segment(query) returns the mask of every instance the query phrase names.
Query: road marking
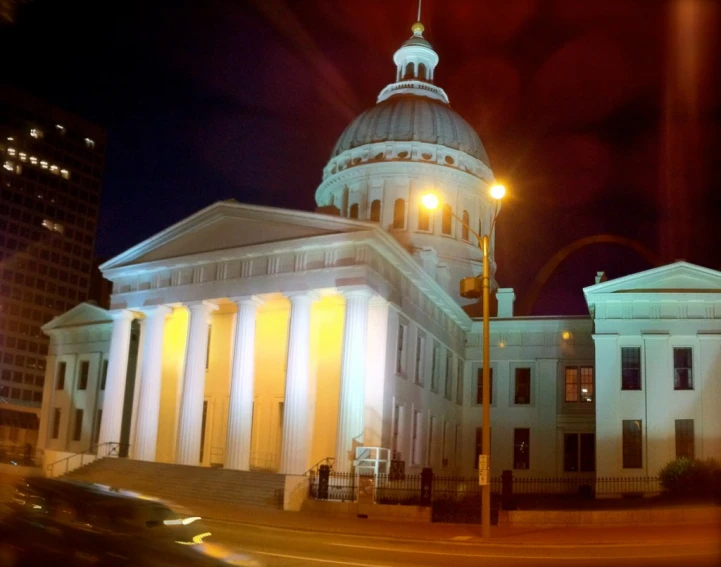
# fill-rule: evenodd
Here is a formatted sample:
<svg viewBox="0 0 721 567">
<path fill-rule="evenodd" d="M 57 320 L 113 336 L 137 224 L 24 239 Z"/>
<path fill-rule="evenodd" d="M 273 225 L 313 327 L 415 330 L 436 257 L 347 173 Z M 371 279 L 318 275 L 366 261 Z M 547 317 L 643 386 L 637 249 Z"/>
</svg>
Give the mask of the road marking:
<svg viewBox="0 0 721 567">
<path fill-rule="evenodd" d="M 259 551 L 253 551 L 250 553 L 271 556 L 282 558 L 293 559 L 305 561 L 312 561 L 316 562 L 361 567 L 393 567 L 388 565 L 365 563 L 361 563 L 342 561 L 322 559 L 312 557 L 291 555 L 267 552 Z"/>
<path fill-rule="evenodd" d="M 589 557 L 588 555 L 576 556 L 552 556 L 546 555 L 542 556 L 499 554 L 471 553 L 462 553 L 443 551 L 435 551 L 411 549 L 402 549 L 391 547 L 385 547 L 336 543 L 331 543 L 327 545 L 378 551 L 403 553 L 467 557 L 490 558 L 515 559 L 534 560 L 534 559 L 543 560 L 555 559 L 556 560 L 584 560 L 593 559 L 607 561 L 610 559 L 647 559 L 654 558 L 719 556 L 719 551 L 698 553 L 656 554 L 643 554 L 622 556 L 600 557 Z"/>
</svg>

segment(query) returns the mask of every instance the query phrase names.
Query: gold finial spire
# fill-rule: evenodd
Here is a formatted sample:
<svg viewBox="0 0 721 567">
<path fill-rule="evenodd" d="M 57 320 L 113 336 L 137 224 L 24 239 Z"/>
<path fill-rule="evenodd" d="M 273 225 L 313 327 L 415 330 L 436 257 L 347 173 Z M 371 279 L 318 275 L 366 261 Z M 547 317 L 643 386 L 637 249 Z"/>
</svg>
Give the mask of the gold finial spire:
<svg viewBox="0 0 721 567">
<path fill-rule="evenodd" d="M 421 22 L 421 14 L 422 0 L 419 0 L 418 2 L 417 21 L 413 25 L 411 29 L 414 35 L 422 36 L 424 30 L 424 26 Z"/>
</svg>

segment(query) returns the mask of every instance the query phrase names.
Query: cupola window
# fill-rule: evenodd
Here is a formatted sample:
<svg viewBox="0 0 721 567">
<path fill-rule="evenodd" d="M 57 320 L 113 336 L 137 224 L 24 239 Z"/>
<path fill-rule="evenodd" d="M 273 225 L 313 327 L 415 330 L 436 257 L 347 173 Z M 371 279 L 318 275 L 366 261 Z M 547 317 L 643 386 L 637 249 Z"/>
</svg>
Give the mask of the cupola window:
<svg viewBox="0 0 721 567">
<path fill-rule="evenodd" d="M 426 231 L 430 231 L 430 210 L 422 204 L 419 208 L 418 225 L 418 230 Z"/>
<path fill-rule="evenodd" d="M 462 216 L 463 225 L 462 228 L 462 239 L 468 241 L 469 239 L 469 224 L 470 220 L 468 211 L 464 210 Z"/>
<path fill-rule="evenodd" d="M 427 75 L 426 65 L 424 63 L 420 63 L 418 67 L 418 78 L 422 80 L 426 80 L 428 78 Z"/>
<path fill-rule="evenodd" d="M 370 220 L 379 224 L 381 216 L 381 201 L 377 199 L 371 203 L 370 214 Z"/>
<path fill-rule="evenodd" d="M 359 206 L 358 204 L 354 204 L 350 206 L 349 214 L 349 218 L 354 219 L 358 219 L 359 215 Z"/>
<path fill-rule="evenodd" d="M 413 65 L 412 63 L 408 63 L 405 68 L 405 70 L 404 74 L 402 78 L 404 80 L 409 80 L 413 79 Z"/>
<path fill-rule="evenodd" d="M 445 204 L 442 210 L 442 233 L 446 235 L 452 235 L 452 223 L 453 219 L 452 216 L 453 214 L 451 205 Z"/>
<path fill-rule="evenodd" d="M 405 199 L 397 199 L 394 204 L 393 227 L 395 229 L 403 229 L 405 226 Z"/>
</svg>

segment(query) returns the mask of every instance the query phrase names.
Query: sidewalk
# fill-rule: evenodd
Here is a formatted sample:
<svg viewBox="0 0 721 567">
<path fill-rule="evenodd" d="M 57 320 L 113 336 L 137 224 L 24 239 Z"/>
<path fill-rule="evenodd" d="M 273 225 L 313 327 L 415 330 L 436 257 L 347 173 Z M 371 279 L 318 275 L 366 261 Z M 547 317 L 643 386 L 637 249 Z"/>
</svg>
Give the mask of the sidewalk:
<svg viewBox="0 0 721 567">
<path fill-rule="evenodd" d="M 474 524 L 413 523 L 381 520 L 323 516 L 300 512 L 285 512 L 279 510 L 221 504 L 211 504 L 207 502 L 178 502 L 197 514 L 208 519 L 273 528 L 364 537 L 391 538 L 395 540 L 449 542 L 473 544 L 515 546 L 543 546 L 562 547 L 566 546 L 655 545 L 681 543 L 685 545 L 717 543 L 721 547 L 721 524 L 693 524 L 638 526 L 618 526 L 529 528 L 504 526 L 492 526 L 490 541 L 481 538 L 481 525 Z"/>
</svg>

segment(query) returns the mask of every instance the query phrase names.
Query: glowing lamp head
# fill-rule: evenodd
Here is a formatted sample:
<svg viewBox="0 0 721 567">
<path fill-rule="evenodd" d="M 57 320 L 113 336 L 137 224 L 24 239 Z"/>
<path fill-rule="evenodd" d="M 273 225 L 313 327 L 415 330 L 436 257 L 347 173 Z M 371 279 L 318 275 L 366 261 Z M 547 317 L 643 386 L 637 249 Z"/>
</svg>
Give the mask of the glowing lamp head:
<svg viewBox="0 0 721 567">
<path fill-rule="evenodd" d="M 439 205 L 439 201 L 438 196 L 432 193 L 427 193 L 429 194 L 425 194 L 421 197 L 421 201 L 424 207 L 430 210 L 437 209 Z"/>
<path fill-rule="evenodd" d="M 505 196 L 506 192 L 506 188 L 501 184 L 495 184 L 489 189 L 490 194 L 494 199 L 499 200 Z"/>
</svg>

